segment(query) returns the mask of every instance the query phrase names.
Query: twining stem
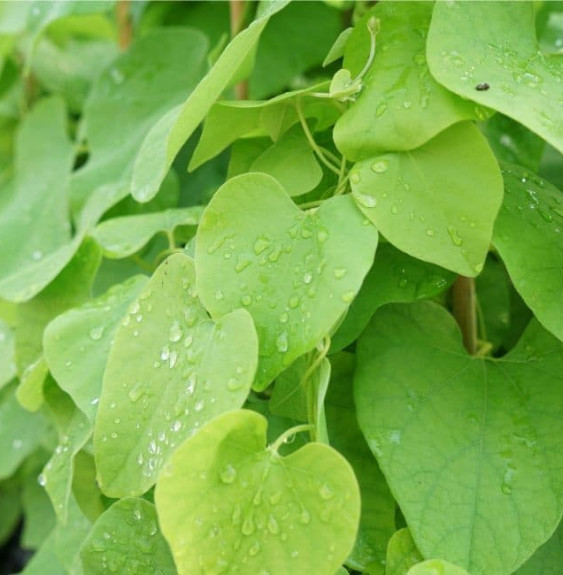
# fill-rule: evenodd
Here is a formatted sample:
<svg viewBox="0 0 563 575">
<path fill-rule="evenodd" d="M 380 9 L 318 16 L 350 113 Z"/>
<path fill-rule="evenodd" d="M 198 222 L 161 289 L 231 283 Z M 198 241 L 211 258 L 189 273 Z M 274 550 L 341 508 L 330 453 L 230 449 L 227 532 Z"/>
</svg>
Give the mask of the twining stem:
<svg viewBox="0 0 563 575">
<path fill-rule="evenodd" d="M 477 318 L 475 288 L 475 282 L 473 278 L 463 276 L 459 276 L 452 286 L 452 308 L 453 314 L 462 332 L 464 346 L 471 355 L 475 355 L 477 350 Z"/>
<path fill-rule="evenodd" d="M 130 11 L 130 0 L 118 0 L 116 7 L 116 14 L 118 33 L 119 47 L 124 51 L 128 49 L 131 43 L 133 33 L 131 16 Z"/>
<path fill-rule="evenodd" d="M 323 340 L 321 349 L 305 371 L 301 379 L 301 384 L 306 390 L 307 404 L 308 420 L 311 425 L 310 434 L 312 442 L 317 440 L 317 426 L 318 424 L 316 416 L 317 410 L 317 391 L 312 383 L 312 377 L 326 356 L 330 347 L 330 337 L 326 336 Z"/>
<path fill-rule="evenodd" d="M 245 0 L 229 0 L 230 6 L 230 21 L 231 39 L 235 37 L 242 29 L 244 20 L 245 4 Z M 248 80 L 243 80 L 235 86 L 235 94 L 237 99 L 242 100 L 248 99 Z"/>
<path fill-rule="evenodd" d="M 291 428 L 287 430 L 278 437 L 274 443 L 270 445 L 270 450 L 277 453 L 281 445 L 289 438 L 300 432 L 309 431 L 313 426 L 310 424 L 303 424 Z"/>
<path fill-rule="evenodd" d="M 297 113 L 305 135 L 312 149 L 322 163 L 334 173 L 338 176 L 340 175 L 340 168 L 332 164 L 327 158 L 315 141 L 308 127 L 303 111 L 301 99 L 297 97 L 296 102 L 296 107 Z"/>
</svg>

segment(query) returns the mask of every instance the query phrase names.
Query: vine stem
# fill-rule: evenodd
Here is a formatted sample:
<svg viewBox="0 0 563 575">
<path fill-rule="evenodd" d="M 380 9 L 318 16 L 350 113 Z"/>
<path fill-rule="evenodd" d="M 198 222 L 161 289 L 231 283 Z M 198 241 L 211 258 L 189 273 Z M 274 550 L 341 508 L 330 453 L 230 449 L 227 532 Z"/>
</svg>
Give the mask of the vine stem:
<svg viewBox="0 0 563 575">
<path fill-rule="evenodd" d="M 452 286 L 452 308 L 453 314 L 462 332 L 464 346 L 471 355 L 475 355 L 477 351 L 477 318 L 475 288 L 475 279 L 463 276 L 459 276 Z"/>
<path fill-rule="evenodd" d="M 243 27 L 245 7 L 245 0 L 229 0 L 230 12 L 230 20 L 231 40 L 241 31 Z M 235 94 L 237 99 L 242 100 L 248 99 L 249 88 L 248 84 L 248 80 L 243 80 L 235 86 Z"/>
<path fill-rule="evenodd" d="M 119 47 L 124 51 L 128 49 L 131 43 L 133 34 L 131 17 L 130 12 L 130 0 L 118 0 L 116 7 L 116 14 L 118 31 Z"/>
<path fill-rule="evenodd" d="M 270 450 L 277 454 L 280 447 L 288 438 L 293 436 L 300 432 L 308 431 L 314 426 L 310 424 L 303 424 L 291 428 L 287 430 L 278 437 L 274 443 L 270 445 Z"/>
</svg>

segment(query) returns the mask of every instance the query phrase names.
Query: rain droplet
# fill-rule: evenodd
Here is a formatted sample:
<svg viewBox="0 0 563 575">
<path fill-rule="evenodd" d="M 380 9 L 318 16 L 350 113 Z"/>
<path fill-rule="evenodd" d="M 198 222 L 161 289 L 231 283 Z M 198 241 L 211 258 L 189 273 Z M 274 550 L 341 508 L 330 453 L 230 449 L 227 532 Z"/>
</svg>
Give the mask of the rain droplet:
<svg viewBox="0 0 563 575">
<path fill-rule="evenodd" d="M 371 195 L 357 192 L 354 193 L 354 197 L 359 204 L 365 207 L 370 208 L 374 208 L 377 204 L 377 199 Z"/>
<path fill-rule="evenodd" d="M 202 411 L 204 409 L 205 403 L 203 399 L 198 399 L 200 400 L 197 400 L 194 406 L 195 411 L 198 412 Z"/>
<path fill-rule="evenodd" d="M 389 161 L 385 159 L 381 159 L 372 164 L 372 170 L 376 173 L 382 173 L 387 171 L 389 167 Z"/>
<path fill-rule="evenodd" d="M 248 516 L 244 519 L 241 530 L 243 534 L 248 536 L 255 532 L 255 525 L 253 520 L 251 516 Z"/>
<path fill-rule="evenodd" d="M 451 226 L 448 226 L 447 230 L 452 242 L 455 246 L 461 246 L 463 242 L 461 237 L 459 236 L 455 227 L 450 225 Z"/>
<path fill-rule="evenodd" d="M 271 515 L 270 515 L 267 523 L 268 529 L 270 533 L 275 534 L 279 533 L 279 526 L 275 518 Z"/>
<path fill-rule="evenodd" d="M 178 321 L 175 321 L 172 325 L 169 331 L 169 341 L 175 343 L 173 342 L 178 342 L 182 337 L 183 333 L 182 330 Z"/>
<path fill-rule="evenodd" d="M 435 235 L 435 231 L 432 229 L 430 228 L 426 230 L 426 235 L 430 237 L 431 237 Z"/>
<path fill-rule="evenodd" d="M 347 291 L 342 294 L 341 299 L 343 302 L 348 303 L 352 301 L 353 300 L 355 296 L 355 292 L 353 291 Z"/>
<path fill-rule="evenodd" d="M 248 553 L 250 554 L 248 555 L 254 556 L 258 554 L 260 550 L 260 543 L 257 541 L 253 543 L 253 544 L 249 549 Z"/>
<path fill-rule="evenodd" d="M 240 380 L 236 378 L 229 378 L 227 381 L 227 386 L 228 390 L 232 391 L 236 391 L 240 389 L 244 386 L 244 383 Z"/>
<path fill-rule="evenodd" d="M 35 250 L 32 254 L 32 259 L 36 261 L 40 260 L 43 256 L 43 255 L 42 251 L 38 250 Z"/>
<path fill-rule="evenodd" d="M 47 478 L 45 474 L 43 473 L 41 473 L 38 477 L 38 484 L 43 487 L 47 484 Z"/>
<path fill-rule="evenodd" d="M 361 179 L 359 172 L 352 172 L 350 176 L 350 180 L 352 184 L 356 184 L 360 183 Z"/>
<path fill-rule="evenodd" d="M 300 522 L 303 524 L 309 524 L 311 518 L 309 513 L 306 509 L 302 509 L 301 513 L 300 514 Z"/>
<path fill-rule="evenodd" d="M 340 279 L 344 277 L 346 275 L 347 271 L 345 268 L 335 268 L 333 272 L 334 276 L 336 279 Z"/>
<path fill-rule="evenodd" d="M 271 245 L 271 241 L 267 238 L 263 236 L 259 236 L 254 245 L 254 251 L 256 255 L 260 255 L 262 253 Z"/>
<path fill-rule="evenodd" d="M 238 273 L 242 272 L 243 270 L 251 264 L 251 260 L 247 257 L 242 255 L 239 255 L 235 267 L 235 271 Z"/>
<path fill-rule="evenodd" d="M 215 299 L 219 301 L 220 300 L 224 299 L 224 295 L 222 291 L 223 290 L 217 290 L 215 294 Z"/>
<path fill-rule="evenodd" d="M 320 486 L 319 490 L 319 494 L 323 500 L 328 500 L 334 497 L 334 493 L 333 491 L 328 484 L 325 483 Z"/>
<path fill-rule="evenodd" d="M 241 297 L 241 302 L 244 306 L 248 306 L 252 303 L 252 299 L 250 295 L 246 294 Z"/>
<path fill-rule="evenodd" d="M 288 336 L 287 332 L 284 331 L 277 337 L 276 342 L 276 346 L 277 350 L 281 353 L 283 353 L 287 352 L 289 345 L 288 340 Z"/>
<path fill-rule="evenodd" d="M 236 470 L 233 465 L 227 464 L 223 470 L 220 474 L 220 478 L 222 482 L 226 484 L 230 484 L 234 482 L 237 474 Z"/>
</svg>

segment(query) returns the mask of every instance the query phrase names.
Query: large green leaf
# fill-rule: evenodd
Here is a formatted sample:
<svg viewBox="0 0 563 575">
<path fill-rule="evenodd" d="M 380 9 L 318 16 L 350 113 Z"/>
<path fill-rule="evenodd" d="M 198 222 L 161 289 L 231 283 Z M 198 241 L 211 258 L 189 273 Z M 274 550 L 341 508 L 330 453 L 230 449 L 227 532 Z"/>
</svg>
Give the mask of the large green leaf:
<svg viewBox="0 0 563 575">
<path fill-rule="evenodd" d="M 87 416 L 93 424 L 102 387 L 102 380 L 110 349 L 118 327 L 129 306 L 146 284 L 146 277 L 136 276 L 120 284 L 116 284 L 105 294 L 57 317 L 46 327 L 43 337 L 45 356 L 50 370 L 60 387 L 70 395 L 75 403 Z"/>
<path fill-rule="evenodd" d="M 133 165 L 146 135 L 194 89 L 203 73 L 207 48 L 206 38 L 198 31 L 178 28 L 174 29 L 169 28 L 151 32 L 137 40 L 126 53 L 119 56 L 100 76 L 94 85 L 84 110 L 85 134 L 89 144 L 90 158 L 84 167 L 74 175 L 72 185 L 72 202 L 74 211 L 81 210 L 90 195 L 98 196 L 102 213 L 116 201 L 125 197 L 130 190 Z M 160 187 L 164 174 L 155 191 Z"/>
<path fill-rule="evenodd" d="M 368 19 L 375 16 L 380 19 L 381 29 L 377 36 L 377 47 L 374 60 L 363 81 L 364 86 L 357 100 L 343 115 L 336 125 L 334 133 L 335 142 L 340 151 L 349 159 L 361 160 L 386 151 L 406 151 L 420 146 L 452 124 L 464 120 L 473 119 L 484 114 L 474 103 L 458 97 L 436 82 L 429 74 L 425 55 L 426 37 L 433 9 L 433 2 L 380 2 L 357 23 L 346 47 L 344 67 L 356 75 L 361 71 L 368 59 L 370 40 L 366 24 Z"/>
<path fill-rule="evenodd" d="M 256 333 L 249 313 L 241 309 L 211 322 L 196 295 L 193 259 L 181 254 L 176 254 L 164 261 L 130 307 L 115 335 L 104 377 L 94 435 L 95 455 L 101 489 L 110 496 L 140 495 L 154 484 L 161 468 L 176 447 L 205 423 L 220 413 L 241 407 L 246 399 L 256 370 L 257 354 Z"/>
<path fill-rule="evenodd" d="M 288 4 L 290 0 L 273 0 L 264 4 L 256 19 L 244 30 L 235 37 L 225 49 L 213 67 L 198 85 L 182 106 L 177 107 L 161 119 L 147 135 L 138 154 L 134 169 L 132 185 L 132 195 L 139 201 L 148 201 L 154 196 L 173 161 L 181 148 L 205 117 L 212 105 L 232 81 L 241 63 L 253 50 L 270 17 Z"/>
<path fill-rule="evenodd" d="M 352 470 L 344 458 L 327 445 L 311 443 L 284 458 L 279 455 L 273 446 L 265 447 L 267 420 L 255 412 L 240 410 L 217 418 L 188 440 L 176 452 L 157 483 L 155 498 L 162 530 L 171 547 L 179 574 L 236 572 L 243 573 L 315 573 L 321 575 L 333 575 L 351 550 L 357 528 L 360 508 L 359 490 Z"/>
<path fill-rule="evenodd" d="M 517 166 L 505 165 L 503 169 L 505 192 L 504 202 L 495 225 L 493 243 L 503 260 L 516 289 L 541 323 L 563 341 L 563 267 L 563 237 L 561 233 L 563 225 L 563 204 L 561 192 L 544 180 L 524 169 Z"/>
<path fill-rule="evenodd" d="M 456 323 L 443 308 L 427 301 L 407 306 L 391 305 L 379 310 L 358 343 L 358 364 L 355 377 L 355 394 L 359 423 L 405 516 L 414 539 L 423 556 L 443 558 L 469 570 L 475 575 L 493 573 L 500 575 L 511 573 L 551 536 L 560 519 L 563 507 L 563 494 L 559 488 L 563 481 L 563 345 L 536 322 L 531 323 L 516 348 L 499 361 L 471 357 L 464 350 Z"/>
<path fill-rule="evenodd" d="M 361 571 L 366 570 L 372 575 L 379 575 L 385 573 L 386 548 L 395 528 L 395 503 L 383 476 L 360 431 L 357 421 L 353 398 L 353 376 L 356 358 L 351 354 L 343 353 L 331 357 L 333 370 L 327 395 L 324 403 L 330 444 L 341 453 L 352 466 L 359 482 L 361 494 L 361 515 L 359 528 L 354 547 L 346 562 L 351 567 Z"/>
<path fill-rule="evenodd" d="M 351 344 L 356 340 L 368 323 L 374 313 L 381 305 L 392 302 L 405 303 L 433 297 L 448 288 L 453 282 L 456 276 L 452 273 L 439 267 L 411 257 L 399 251 L 389 244 L 383 244 L 378 247 L 374 264 L 367 275 L 357 296 L 351 305 L 343 321 L 331 339 L 331 352 L 336 352 Z"/>
<path fill-rule="evenodd" d="M 455 0 L 449 2 L 436 2 L 427 43 L 427 54 L 430 71 L 437 80 L 449 89 L 463 97 L 497 110 L 523 124 L 541 136 L 559 150 L 563 152 L 563 117 L 561 113 L 562 98 L 563 59 L 560 54 L 546 54 L 541 51 L 536 40 L 534 8 L 532 2 L 471 2 Z M 487 84 L 489 89 L 483 90 L 482 84 Z"/>
<path fill-rule="evenodd" d="M 563 524 L 561 523 L 552 536 L 545 544 L 538 548 L 532 557 L 523 565 L 517 570 L 516 575 L 559 575 L 563 561 Z"/>
<path fill-rule="evenodd" d="M 386 566 L 385 575 L 405 575 L 412 566 L 420 562 L 424 559 L 418 550 L 407 527 L 403 528 L 395 532 L 390 539 L 388 544 L 386 556 Z"/>
<path fill-rule="evenodd" d="M 84 572 L 89 575 L 100 575 L 108 572 L 117 572 L 124 575 L 174 575 L 176 571 L 169 547 L 158 529 L 156 511 L 154 505 L 142 499 L 132 498 L 124 498 L 115 503 L 96 521 L 82 546 L 80 553 Z"/>
<path fill-rule="evenodd" d="M 15 301 L 24 301 L 31 298 L 49 283 L 68 261 L 61 257 L 70 239 L 68 196 L 70 177 L 74 155 L 74 150 L 67 136 L 66 113 L 63 102 L 55 97 L 39 102 L 27 116 L 19 130 L 16 144 L 15 177 L 13 193 L 0 213 L 0 296 Z"/>
<path fill-rule="evenodd" d="M 241 306 L 249 310 L 257 327 L 260 347 L 260 362 L 255 389 L 264 389 L 274 377 L 301 355 L 312 349 L 331 328 L 346 309 L 356 294 L 372 262 L 377 242 L 377 231 L 365 222 L 350 197 L 337 197 L 324 202 L 318 210 L 303 212 L 293 203 L 279 183 L 270 176 L 251 173 L 232 178 L 217 192 L 203 214 L 196 238 L 196 260 L 198 292 L 202 301 L 213 317 L 219 317 Z"/>
<path fill-rule="evenodd" d="M 0 390 L 0 452 L 2 456 L 0 460 L 0 480 L 11 476 L 25 458 L 39 446 L 47 427 L 46 422 L 42 414 L 32 414 L 24 410 L 19 404 L 15 395 L 15 384 L 11 384 Z"/>
<path fill-rule="evenodd" d="M 471 123 L 459 123 L 449 128 L 418 149 L 408 152 L 390 153 L 365 160 L 355 165 L 350 176 L 353 194 L 359 206 L 387 239 L 401 250 L 413 256 L 467 276 L 475 276 L 481 271 L 490 245 L 494 221 L 501 204 L 503 190 L 501 173 L 494 156 L 484 138 Z"/>
<path fill-rule="evenodd" d="M 203 208 L 197 206 L 192 207 L 171 209 L 160 212 L 146 214 L 126 216 L 106 220 L 98 225 L 94 230 L 92 234 L 97 243 L 102 247 L 105 256 L 109 258 L 123 258 L 133 254 L 141 249 L 156 234 L 160 232 L 167 232 L 172 233 L 176 227 L 183 225 L 196 226 Z"/>
</svg>

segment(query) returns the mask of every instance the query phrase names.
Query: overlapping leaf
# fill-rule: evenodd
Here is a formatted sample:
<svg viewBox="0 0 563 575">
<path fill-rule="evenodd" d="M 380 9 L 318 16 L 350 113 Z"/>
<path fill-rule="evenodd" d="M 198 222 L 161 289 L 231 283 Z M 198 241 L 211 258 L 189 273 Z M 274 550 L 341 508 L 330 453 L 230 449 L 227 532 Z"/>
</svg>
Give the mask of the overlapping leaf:
<svg viewBox="0 0 563 575">
<path fill-rule="evenodd" d="M 471 357 L 464 350 L 454 321 L 443 308 L 426 301 L 408 306 L 387 306 L 379 310 L 359 341 L 358 362 L 355 378 L 355 397 L 360 425 L 405 516 L 414 539 L 424 557 L 441 557 L 469 570 L 473 574 L 487 573 L 510 574 L 554 532 L 563 509 L 562 483 L 563 345 L 533 321 L 515 348 L 501 360 L 487 360 Z M 447 522 L 443 510 L 448 509 Z"/>
<path fill-rule="evenodd" d="M 264 389 L 274 377 L 301 355 L 312 349 L 332 327 L 354 298 L 372 262 L 377 242 L 377 232 L 362 217 L 350 197 L 338 197 L 324 202 L 318 210 L 303 212 L 296 207 L 276 180 L 264 174 L 247 174 L 229 180 L 215 195 L 203 214 L 196 238 L 196 263 L 198 291 L 202 301 L 213 317 L 218 317 L 242 306 L 251 313 L 257 328 L 260 347 L 260 361 L 255 389 Z"/>
<path fill-rule="evenodd" d="M 94 434 L 95 455 L 101 489 L 109 496 L 140 495 L 154 484 L 161 468 L 178 445 L 216 415 L 243 406 L 255 373 L 257 357 L 256 335 L 250 315 L 244 310 L 237 310 L 214 322 L 210 321 L 196 294 L 193 259 L 181 254 L 175 254 L 163 262 L 138 297 L 131 305 L 115 336 L 105 373 Z"/>
</svg>

